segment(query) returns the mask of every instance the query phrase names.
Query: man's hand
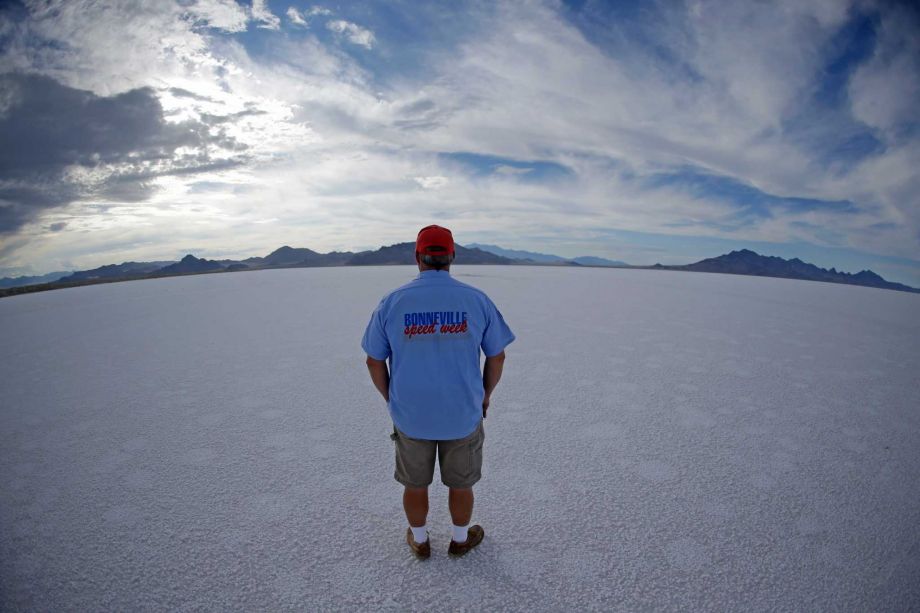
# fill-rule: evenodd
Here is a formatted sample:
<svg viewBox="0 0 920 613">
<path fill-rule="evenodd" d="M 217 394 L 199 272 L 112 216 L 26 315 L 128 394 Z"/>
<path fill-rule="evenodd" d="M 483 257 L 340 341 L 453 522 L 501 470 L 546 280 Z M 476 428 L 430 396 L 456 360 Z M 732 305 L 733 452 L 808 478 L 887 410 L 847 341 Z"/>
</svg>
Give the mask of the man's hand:
<svg viewBox="0 0 920 613">
<path fill-rule="evenodd" d="M 370 376 L 375 386 L 387 403 L 389 399 L 389 375 L 386 360 L 377 360 L 368 356 L 366 362 Z"/>
<path fill-rule="evenodd" d="M 504 350 L 498 354 L 490 357 L 486 357 L 483 373 L 483 386 L 484 390 L 483 411 L 483 418 L 485 418 L 489 407 L 491 393 L 492 393 L 501 377 L 505 356 Z"/>
</svg>

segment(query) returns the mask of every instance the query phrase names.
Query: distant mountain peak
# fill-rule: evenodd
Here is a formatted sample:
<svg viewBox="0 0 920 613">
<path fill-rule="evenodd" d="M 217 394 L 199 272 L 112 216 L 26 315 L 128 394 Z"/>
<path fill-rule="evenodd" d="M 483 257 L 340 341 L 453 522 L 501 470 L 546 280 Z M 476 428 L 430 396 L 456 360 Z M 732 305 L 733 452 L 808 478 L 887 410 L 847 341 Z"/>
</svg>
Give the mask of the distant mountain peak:
<svg viewBox="0 0 920 613">
<path fill-rule="evenodd" d="M 179 262 L 165 266 L 155 272 L 159 275 L 182 274 L 204 272 L 213 272 L 225 269 L 225 266 L 219 262 L 196 257 L 191 254 L 187 254 Z"/>
<path fill-rule="evenodd" d="M 317 252 L 307 248 L 295 248 L 285 245 L 272 252 L 263 259 L 266 264 L 273 265 L 290 266 L 310 263 L 321 255 Z"/>
</svg>

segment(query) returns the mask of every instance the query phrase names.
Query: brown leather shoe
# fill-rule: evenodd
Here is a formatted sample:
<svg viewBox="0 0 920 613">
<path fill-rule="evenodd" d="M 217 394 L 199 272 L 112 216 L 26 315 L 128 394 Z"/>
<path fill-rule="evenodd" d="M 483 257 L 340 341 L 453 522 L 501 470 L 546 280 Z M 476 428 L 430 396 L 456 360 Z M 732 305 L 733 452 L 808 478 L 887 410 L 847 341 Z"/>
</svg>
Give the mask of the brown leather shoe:
<svg viewBox="0 0 920 613">
<path fill-rule="evenodd" d="M 463 543 L 457 543 L 452 540 L 449 546 L 448 554 L 457 557 L 462 556 L 475 547 L 483 540 L 484 534 L 483 528 L 479 525 L 474 525 L 469 528 L 467 540 Z"/>
<path fill-rule="evenodd" d="M 423 543 L 419 544 L 415 542 L 411 529 L 407 528 L 406 540 L 412 550 L 419 559 L 426 559 L 430 557 L 430 538 Z"/>
</svg>

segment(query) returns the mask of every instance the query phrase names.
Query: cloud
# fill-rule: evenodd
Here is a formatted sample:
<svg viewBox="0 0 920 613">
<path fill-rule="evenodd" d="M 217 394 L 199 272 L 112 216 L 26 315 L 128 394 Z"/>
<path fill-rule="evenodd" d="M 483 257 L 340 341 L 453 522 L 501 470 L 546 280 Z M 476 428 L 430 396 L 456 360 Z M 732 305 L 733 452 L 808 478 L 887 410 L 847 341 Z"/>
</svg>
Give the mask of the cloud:
<svg viewBox="0 0 920 613">
<path fill-rule="evenodd" d="M 810 231 L 816 236 L 838 236 L 814 223 L 795 219 L 799 216 L 815 213 L 828 215 L 838 218 L 845 215 L 855 216 L 863 212 L 851 201 L 831 201 L 793 197 L 782 197 L 764 192 L 752 186 L 722 175 L 715 175 L 690 167 L 682 169 L 654 174 L 641 179 L 641 189 L 651 191 L 664 191 L 670 195 L 675 192 L 693 200 L 723 203 L 728 207 L 717 218 L 697 220 L 692 224 L 675 220 L 668 222 L 677 227 L 684 225 L 702 225 L 723 231 L 733 231 L 756 226 L 763 222 L 789 215 L 789 227 Z"/>
<path fill-rule="evenodd" d="M 514 159 L 469 152 L 454 152 L 438 154 L 441 160 L 455 167 L 468 176 L 479 178 L 485 177 L 514 178 L 527 181 L 551 183 L 574 177 L 572 169 L 562 164 L 540 160 L 531 161 Z"/>
<path fill-rule="evenodd" d="M 494 167 L 494 172 L 501 175 L 516 176 L 527 174 L 533 171 L 533 168 L 521 167 L 516 167 L 505 165 L 498 165 Z"/>
<path fill-rule="evenodd" d="M 0 233 L 10 233 L 20 228 L 45 210 L 62 206 L 79 199 L 91 197 L 103 200 L 138 201 L 149 197 L 153 189 L 149 179 L 159 176 L 191 173 L 236 161 L 232 157 L 216 158 L 214 151 L 223 150 L 238 155 L 235 139 L 196 121 L 173 123 L 165 121 L 161 104 L 151 88 L 142 88 L 109 97 L 102 97 L 63 85 L 46 76 L 13 73 L 0 75 L 0 91 L 5 92 L 0 130 Z"/>
<path fill-rule="evenodd" d="M 302 28 L 309 28 L 311 20 L 315 17 L 327 17 L 333 14 L 331 10 L 321 6 L 312 6 L 308 9 L 304 11 L 299 11 L 296 7 L 290 6 L 287 11 L 287 15 L 293 24 Z"/>
<path fill-rule="evenodd" d="M 404 239 L 401 218 L 435 207 L 448 223 L 484 242 L 530 241 L 592 246 L 628 230 L 649 235 L 746 241 L 797 241 L 916 258 L 920 235 L 920 157 L 916 113 L 917 53 L 913 13 L 871 0 L 757 3 L 712 2 L 635 4 L 534 2 L 458 3 L 452 10 L 419 4 L 409 20 L 383 18 L 380 11 L 360 4 L 344 21 L 322 7 L 288 8 L 285 25 L 308 26 L 318 19 L 326 26 L 270 38 L 239 34 L 239 10 L 254 21 L 266 2 L 243 8 L 231 3 L 145 3 L 71 1 L 57 5 L 28 4 L 28 19 L 3 21 L 2 65 L 51 77 L 61 85 L 108 99 L 137 90 L 155 92 L 164 126 L 189 125 L 208 142 L 178 146 L 158 162 L 77 163 L 8 187 L 76 198 L 60 215 L 45 215 L 22 256 L 57 261 L 70 258 L 129 258 L 193 243 L 219 250 L 229 236 L 244 236 L 261 251 L 279 241 L 339 249 Z M 84 197 L 95 193 L 122 203 L 103 212 Z M 122 236 L 148 246 L 127 252 Z M 67 220 L 64 231 L 48 233 L 48 223 Z M 380 58 L 362 51 L 380 47 Z"/>
<path fill-rule="evenodd" d="M 882 131 L 888 141 L 899 141 L 898 132 L 906 126 L 920 124 L 920 107 L 917 103 L 920 98 L 920 39 L 917 35 L 917 29 L 920 25 L 914 11 L 904 6 L 895 5 L 880 19 L 878 41 L 871 59 L 858 67 L 849 83 L 848 93 L 851 100 L 853 114 L 862 121 Z"/>
<path fill-rule="evenodd" d="M 219 75 L 225 68 L 209 47 L 213 35 L 219 35 L 219 30 L 210 29 L 198 11 L 212 5 L 195 4 L 185 7 L 171 1 L 145 3 L 142 11 L 132 2 L 92 2 L 84 0 L 71 0 L 57 3 L 29 3 L 24 17 L 16 18 L 0 10 L 0 22 L 10 26 L 0 48 L 0 64 L 8 71 L 13 71 L 45 74 L 68 86 L 92 91 L 99 95 L 109 95 L 140 87 L 169 85 L 189 89 L 189 84 Z"/>
<path fill-rule="evenodd" d="M 292 6 L 287 9 L 286 14 L 291 22 L 299 26 L 304 27 L 308 27 L 308 22 L 301 13 L 296 8 Z"/>
<path fill-rule="evenodd" d="M 371 49 L 375 43 L 375 36 L 371 31 L 356 24 L 343 20 L 334 20 L 327 22 L 326 27 L 331 31 L 343 35 L 352 43 L 366 48 Z"/>
<path fill-rule="evenodd" d="M 311 18 L 319 16 L 332 16 L 332 11 L 321 6 L 314 6 L 307 10 L 301 11 L 292 6 L 287 9 L 286 14 L 291 22 L 297 26 L 306 28 L 309 27 L 309 22 Z"/>
<path fill-rule="evenodd" d="M 187 11 L 197 22 L 209 27 L 231 32 L 241 32 L 246 30 L 249 19 L 246 13 L 235 0 L 198 0 L 186 7 Z"/>
<path fill-rule="evenodd" d="M 437 175 L 439 176 L 418 176 L 413 178 L 415 182 L 425 189 L 441 189 L 449 184 L 449 179 L 446 177 Z"/>
<path fill-rule="evenodd" d="M 178 98 L 188 98 L 204 102 L 215 102 L 212 98 L 200 95 L 183 88 L 176 87 L 168 88 L 169 93 Z"/>
<path fill-rule="evenodd" d="M 252 0 L 252 5 L 251 12 L 253 21 L 259 22 L 258 28 L 280 30 L 280 18 L 273 14 L 267 5 L 266 0 Z"/>
<path fill-rule="evenodd" d="M 433 151 L 458 151 L 510 160 L 539 160 L 572 168 L 573 185 L 547 184 L 543 198 L 553 203 L 566 226 L 580 223 L 578 217 L 561 213 L 568 207 L 576 207 L 597 224 L 643 231 L 704 235 L 725 232 L 739 239 L 783 241 L 793 238 L 907 255 L 917 254 L 917 221 L 909 221 L 909 229 L 881 232 L 869 229 L 871 223 L 908 221 L 918 209 L 914 177 L 907 170 L 919 152 L 915 136 L 904 143 L 903 151 L 873 142 L 873 130 L 851 116 L 846 95 L 833 108 L 813 106 L 796 122 L 787 121 L 811 99 L 825 75 L 840 33 L 857 16 L 842 3 L 790 3 L 781 12 L 760 3 L 698 3 L 698 16 L 672 8 L 620 14 L 617 9 L 578 18 L 552 7 L 501 5 L 496 14 L 452 54 L 443 56 L 436 77 L 428 80 L 425 91 L 431 106 L 454 105 L 451 112 L 422 132 L 407 135 L 403 141 Z M 700 190 L 640 180 L 660 174 L 676 173 L 690 165 L 712 180 Z M 900 77 L 905 88 L 918 73 L 905 56 L 870 91 L 886 91 Z M 744 186 L 717 194 L 707 191 L 725 185 Z M 845 74 L 858 75 L 862 54 Z M 752 212 L 747 223 L 737 223 L 744 211 Z M 808 234 L 807 227 L 834 230 Z M 909 46 L 891 44 L 903 54 Z M 586 12 L 599 7 L 588 2 Z"/>
</svg>

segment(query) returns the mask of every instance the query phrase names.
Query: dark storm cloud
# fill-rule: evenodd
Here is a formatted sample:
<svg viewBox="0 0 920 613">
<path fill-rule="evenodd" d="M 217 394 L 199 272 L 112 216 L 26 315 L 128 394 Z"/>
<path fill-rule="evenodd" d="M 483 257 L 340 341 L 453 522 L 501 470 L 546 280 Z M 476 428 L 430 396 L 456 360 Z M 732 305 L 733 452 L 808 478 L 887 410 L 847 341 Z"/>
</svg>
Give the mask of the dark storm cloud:
<svg viewBox="0 0 920 613">
<path fill-rule="evenodd" d="M 161 105 L 152 88 L 140 88 L 110 97 L 100 97 L 91 92 L 68 87 L 48 77 L 32 74 L 10 73 L 0 76 L 0 233 L 10 233 L 36 217 L 42 210 L 64 205 L 82 197 L 135 201 L 147 199 L 154 190 L 149 180 L 158 176 L 191 173 L 240 163 L 239 159 L 211 159 L 208 147 L 239 152 L 244 147 L 221 130 L 213 132 L 205 122 L 166 123 Z M 196 153 L 177 155 L 179 147 L 188 147 Z M 74 168 L 90 171 L 84 174 L 71 172 Z"/>
</svg>

